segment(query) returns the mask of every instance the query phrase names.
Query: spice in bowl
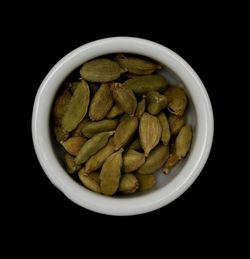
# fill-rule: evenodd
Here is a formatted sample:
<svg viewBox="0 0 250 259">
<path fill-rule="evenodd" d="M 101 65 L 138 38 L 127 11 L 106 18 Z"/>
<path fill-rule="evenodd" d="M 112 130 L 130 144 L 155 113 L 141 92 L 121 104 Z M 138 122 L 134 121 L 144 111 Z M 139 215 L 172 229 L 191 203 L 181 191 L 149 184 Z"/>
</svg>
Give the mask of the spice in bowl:
<svg viewBox="0 0 250 259">
<path fill-rule="evenodd" d="M 65 166 L 68 173 L 72 175 L 77 175 L 81 183 L 90 190 L 104 195 L 129 194 L 139 191 L 147 191 L 154 187 L 156 182 L 155 172 L 161 168 L 166 175 L 181 160 L 185 158 L 190 148 L 192 140 L 192 127 L 185 124 L 185 115 L 188 104 L 188 98 L 183 88 L 178 85 L 171 85 L 167 82 L 166 78 L 158 73 L 163 68 L 160 64 L 141 56 L 118 54 L 114 56 L 96 58 L 83 64 L 77 72 L 78 78 L 71 81 L 66 80 L 62 86 L 63 90 L 55 100 L 53 108 L 53 128 L 56 139 L 61 145 L 64 150 Z"/>
</svg>

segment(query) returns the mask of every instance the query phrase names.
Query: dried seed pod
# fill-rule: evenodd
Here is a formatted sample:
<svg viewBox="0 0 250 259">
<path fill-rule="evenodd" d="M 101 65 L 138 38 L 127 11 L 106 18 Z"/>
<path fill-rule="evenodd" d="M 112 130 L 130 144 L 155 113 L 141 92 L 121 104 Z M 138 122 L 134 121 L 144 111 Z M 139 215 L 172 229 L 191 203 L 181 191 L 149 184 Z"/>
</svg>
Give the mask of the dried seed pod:
<svg viewBox="0 0 250 259">
<path fill-rule="evenodd" d="M 167 82 L 165 78 L 163 76 L 157 75 L 146 75 L 148 76 L 143 76 L 132 78 L 128 80 L 123 83 L 123 86 L 130 88 L 134 93 L 144 95 L 142 94 L 146 94 L 151 91 L 156 91 L 160 92 L 164 90 L 167 86 Z"/>
<path fill-rule="evenodd" d="M 159 113 L 167 106 L 167 98 L 163 95 L 155 91 L 152 91 L 147 94 L 147 102 L 148 104 L 147 109 L 149 113 L 153 115 L 157 115 Z"/>
<path fill-rule="evenodd" d="M 87 161 L 90 157 L 96 153 L 106 145 L 109 139 L 109 137 L 113 135 L 114 133 L 114 131 L 110 131 L 108 132 L 103 132 L 96 135 L 90 139 L 83 145 L 75 159 L 76 164 L 81 164 Z"/>
<path fill-rule="evenodd" d="M 168 103 L 167 107 L 170 113 L 171 113 L 177 116 L 183 116 L 187 105 L 187 97 L 185 91 L 180 87 L 175 86 L 171 86 L 167 88 L 167 89 L 163 94 L 167 97 L 168 101 Z"/>
<path fill-rule="evenodd" d="M 133 92 L 130 88 L 125 87 L 120 83 L 113 83 L 111 87 L 112 91 L 113 97 L 116 103 L 121 107 L 123 111 L 130 115 L 134 115 L 137 105 L 137 100 Z"/>
<path fill-rule="evenodd" d="M 164 145 L 168 145 L 169 141 L 170 141 L 171 135 L 168 121 L 167 117 L 165 113 L 161 112 L 157 117 L 160 123 L 162 130 L 161 137 L 161 141 L 162 141 Z"/>
<path fill-rule="evenodd" d="M 82 132 L 85 137 L 90 138 L 99 133 L 106 131 L 110 131 L 116 129 L 117 126 L 119 121 L 117 120 L 113 120 L 103 119 L 105 120 L 95 121 L 96 122 L 91 121 L 87 123 L 82 127 Z"/>
<path fill-rule="evenodd" d="M 106 159 L 102 167 L 102 169 L 100 175 L 100 184 L 102 193 L 106 195 L 112 195 L 116 192 L 119 187 L 119 184 L 121 175 L 122 159 L 122 155 L 123 149 L 120 149 L 120 150 L 114 153 Z"/>
<path fill-rule="evenodd" d="M 132 143 L 128 146 L 128 149 L 137 150 L 143 149 L 142 148 L 138 137 L 136 137 Z"/>
<path fill-rule="evenodd" d="M 95 59 L 88 62 L 83 65 L 80 70 L 81 77 L 86 80 L 92 82 L 97 82 L 104 83 L 116 80 L 120 77 L 121 73 L 126 72 L 126 70 L 121 69 L 121 68 L 117 62 L 105 58 L 101 58 L 99 59 Z"/>
<path fill-rule="evenodd" d="M 92 178 L 100 185 L 100 172 L 92 172 L 89 174 L 88 175 Z"/>
<path fill-rule="evenodd" d="M 87 139 L 82 137 L 71 137 L 65 141 L 61 143 L 65 150 L 70 154 L 74 156 L 76 156 L 79 152 L 84 143 L 88 140 Z"/>
<path fill-rule="evenodd" d="M 122 175 L 121 177 L 118 191 L 122 193 L 127 194 L 133 193 L 137 190 L 139 186 L 137 178 L 132 174 L 124 174 L 126 175 Z"/>
<path fill-rule="evenodd" d="M 136 117 L 130 116 L 128 116 L 122 120 L 118 126 L 115 133 L 114 138 L 114 142 L 115 150 L 117 150 L 126 145 L 132 138 L 138 127 L 138 120 Z"/>
<path fill-rule="evenodd" d="M 170 127 L 171 135 L 175 136 L 178 135 L 178 134 L 183 126 L 184 126 L 185 122 L 184 117 L 180 117 L 172 114 L 168 117 L 169 127 Z"/>
<path fill-rule="evenodd" d="M 159 144 L 152 152 L 151 151 L 146 161 L 137 171 L 140 174 L 152 174 L 156 172 L 157 170 L 161 168 L 168 158 L 169 154 L 169 147 L 164 145 Z"/>
<path fill-rule="evenodd" d="M 72 137 L 76 137 L 83 136 L 82 131 L 82 129 L 85 125 L 87 123 L 90 121 L 89 119 L 85 117 L 77 126 L 72 132 Z"/>
<path fill-rule="evenodd" d="M 175 146 L 175 152 L 178 157 L 181 158 L 185 157 L 189 150 L 191 145 L 192 137 L 192 129 L 190 125 L 187 125 L 183 126 L 178 135 L 176 139 Z"/>
<path fill-rule="evenodd" d="M 146 191 L 152 189 L 156 184 L 156 179 L 155 175 L 152 174 L 148 175 L 135 174 L 135 175 L 138 180 L 139 184 L 139 188 L 138 190 L 142 192 L 142 191 Z"/>
<path fill-rule="evenodd" d="M 122 171 L 125 173 L 127 173 L 135 171 L 144 164 L 145 160 L 145 156 L 144 154 L 131 149 L 128 149 L 123 155 L 123 164 Z"/>
<path fill-rule="evenodd" d="M 140 142 L 143 149 L 146 157 L 147 157 L 149 153 L 159 142 L 161 136 L 162 130 L 160 123 L 157 117 L 156 117 L 145 112 L 141 118 L 140 121 L 139 128 L 139 132 Z"/>
<path fill-rule="evenodd" d="M 100 174 L 96 172 L 94 172 L 88 175 L 85 174 L 85 168 L 83 167 L 78 173 L 79 178 L 84 186 L 88 188 L 90 190 L 99 193 L 101 193 L 101 190 L 100 185 L 97 179 L 97 174 Z"/>
<path fill-rule="evenodd" d="M 123 109 L 118 105 L 116 104 L 115 103 L 109 112 L 106 117 L 109 119 L 112 119 L 124 113 Z"/>
<path fill-rule="evenodd" d="M 127 70 L 128 72 L 139 75 L 147 75 L 151 74 L 157 69 L 161 68 L 159 65 L 154 63 L 150 61 L 145 60 L 140 58 L 130 57 L 128 56 L 127 58 L 126 56 L 122 54 L 118 54 L 115 59 L 119 64 L 120 66 L 121 67 Z"/>
<path fill-rule="evenodd" d="M 84 81 L 79 82 L 71 98 L 64 115 L 62 119 L 62 127 L 69 132 L 70 132 L 76 128 L 79 123 L 84 117 L 86 115 L 89 103 L 90 93 L 89 88 L 87 83 L 83 80 Z"/>
<path fill-rule="evenodd" d="M 54 133 L 56 137 L 57 142 L 60 143 L 66 140 L 67 140 L 68 136 L 69 138 L 69 134 L 66 130 L 59 126 L 55 126 L 54 128 L 53 126 Z"/>
<path fill-rule="evenodd" d="M 106 159 L 107 158 L 116 151 L 115 150 L 113 143 L 113 138 L 112 136 L 109 140 L 108 144 L 101 149 L 95 154 L 89 158 L 89 159 L 86 163 L 85 168 L 85 172 L 88 173 L 96 170 L 100 168 L 103 164 Z"/>
<path fill-rule="evenodd" d="M 66 89 L 56 100 L 54 106 L 53 112 L 55 125 L 56 125 L 60 126 L 61 124 L 62 119 L 64 115 L 71 98 L 71 96 L 70 92 Z"/>
<path fill-rule="evenodd" d="M 81 166 L 80 165 L 76 165 L 75 160 L 74 162 L 74 157 L 67 153 L 66 153 L 64 158 L 65 158 L 66 169 L 69 174 L 72 174 L 77 171 L 80 170 Z"/>
<path fill-rule="evenodd" d="M 139 102 L 138 102 L 136 110 L 135 115 L 139 120 L 145 111 L 146 103 L 145 99 L 146 97 L 147 96 L 143 95 L 142 100 Z"/>
<path fill-rule="evenodd" d="M 103 119 L 109 112 L 112 107 L 113 103 L 113 99 L 111 90 L 109 84 L 102 84 L 97 91 L 93 97 L 93 98 L 90 104 L 89 111 L 89 116 L 92 121 L 95 121 Z"/>
<path fill-rule="evenodd" d="M 175 166 L 180 160 L 180 158 L 174 153 L 170 153 L 169 157 L 166 163 L 164 164 L 163 169 L 163 173 L 166 175 L 168 175 L 171 168 Z"/>
</svg>

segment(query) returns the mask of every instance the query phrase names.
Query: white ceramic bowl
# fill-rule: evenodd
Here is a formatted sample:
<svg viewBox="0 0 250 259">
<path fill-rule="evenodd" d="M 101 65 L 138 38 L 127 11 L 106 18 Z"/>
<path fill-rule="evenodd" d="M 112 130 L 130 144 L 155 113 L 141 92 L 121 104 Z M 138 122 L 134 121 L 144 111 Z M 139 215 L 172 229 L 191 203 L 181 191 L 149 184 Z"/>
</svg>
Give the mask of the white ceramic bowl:
<svg viewBox="0 0 250 259">
<path fill-rule="evenodd" d="M 104 214 L 115 215 L 133 215 L 140 214 L 155 210 L 168 204 L 174 200 L 190 187 L 200 173 L 206 162 L 211 148 L 213 136 L 213 114 L 210 101 L 204 86 L 200 79 L 193 69 L 178 55 L 166 47 L 151 41 L 139 38 L 125 37 L 113 37 L 99 40 L 86 44 L 74 50 L 61 59 L 50 71 L 41 84 L 36 96 L 33 109 L 32 122 L 32 127 L 33 141 L 36 153 L 40 163 L 44 171 L 53 184 L 67 196 L 70 200 L 87 209 Z M 65 170 L 59 155 L 58 148 L 52 136 L 49 122 L 52 104 L 56 93 L 61 84 L 69 74 L 83 63 L 89 60 L 106 54 L 117 53 L 127 53 L 125 52 L 138 54 L 146 56 L 155 60 L 166 66 L 163 73 L 171 83 L 181 83 L 184 85 L 189 97 L 189 105 L 187 117 L 187 121 L 192 125 L 194 134 L 191 149 L 187 157 L 172 170 L 170 174 L 166 176 L 161 173 L 157 173 L 158 182 L 155 188 L 149 192 L 141 193 L 119 197 L 109 197 L 91 192 L 70 177 Z"/>
</svg>

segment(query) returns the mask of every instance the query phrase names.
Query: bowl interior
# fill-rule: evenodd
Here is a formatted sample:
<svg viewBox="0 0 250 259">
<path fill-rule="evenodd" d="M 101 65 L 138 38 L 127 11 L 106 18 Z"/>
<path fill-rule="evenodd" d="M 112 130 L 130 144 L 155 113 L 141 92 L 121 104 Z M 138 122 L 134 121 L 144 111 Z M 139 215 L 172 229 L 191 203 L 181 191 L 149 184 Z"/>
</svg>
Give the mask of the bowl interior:
<svg viewBox="0 0 250 259">
<path fill-rule="evenodd" d="M 194 133 L 192 143 L 191 149 L 186 158 L 177 164 L 171 171 L 169 175 L 164 175 L 160 169 L 156 173 L 157 183 L 155 187 L 151 190 L 146 192 L 137 192 L 133 194 L 127 195 L 122 195 L 111 197 L 106 197 L 109 199 L 128 199 L 128 198 L 144 196 L 154 192 L 164 187 L 174 179 L 182 170 L 193 151 L 193 146 L 195 145 L 196 139 L 195 130 L 197 122 L 197 116 L 192 98 L 192 96 L 187 88 L 179 76 L 172 70 L 169 67 L 162 65 L 163 68 L 160 70 L 159 74 L 163 75 L 167 80 L 171 84 L 178 85 L 184 88 L 188 96 L 188 105 L 187 110 L 185 114 L 185 119 L 186 123 L 191 124 Z M 50 139 L 52 144 L 53 152 L 62 170 L 59 173 L 64 174 L 71 179 L 73 178 L 66 172 L 63 160 L 63 149 L 56 141 L 53 133 L 50 128 Z M 76 67 L 71 73 L 70 72 L 66 78 L 62 78 L 62 83 L 66 79 L 74 77 L 74 74 L 76 74 L 80 67 Z M 74 180 L 83 188 L 88 191 L 79 181 L 76 176 Z M 161 63 L 161 61 L 155 59 L 156 62 Z M 97 56 L 91 58 L 97 58 Z M 52 109 L 52 103 L 51 106 Z"/>
<path fill-rule="evenodd" d="M 78 205 L 96 212 L 111 215 L 121 215 L 119 216 L 142 214 L 163 207 L 177 198 L 188 189 L 198 176 L 206 162 L 211 149 L 214 129 L 212 107 L 205 88 L 200 79 L 191 66 L 177 54 L 164 46 L 148 40 L 130 37 L 111 37 L 88 43 L 74 50 L 61 59 L 51 70 L 44 79 L 39 88 L 35 99 L 32 116 L 32 134 L 34 146 L 40 164 L 50 181 L 72 201 Z M 191 149 L 186 158 L 173 168 L 168 176 L 163 175 L 160 171 L 156 173 L 157 179 L 157 184 L 153 190 L 146 192 L 129 195 L 110 197 L 98 194 L 88 190 L 70 176 L 65 170 L 62 155 L 62 149 L 56 141 L 51 130 L 51 111 L 54 99 L 59 88 L 67 77 L 82 64 L 87 61 L 101 56 L 115 53 L 129 53 L 141 55 L 152 59 L 162 64 L 164 69 L 160 73 L 164 74 L 170 83 L 177 84 L 185 88 L 188 96 L 189 103 L 186 115 L 186 122 L 192 125 L 193 131 L 193 136 Z"/>
</svg>

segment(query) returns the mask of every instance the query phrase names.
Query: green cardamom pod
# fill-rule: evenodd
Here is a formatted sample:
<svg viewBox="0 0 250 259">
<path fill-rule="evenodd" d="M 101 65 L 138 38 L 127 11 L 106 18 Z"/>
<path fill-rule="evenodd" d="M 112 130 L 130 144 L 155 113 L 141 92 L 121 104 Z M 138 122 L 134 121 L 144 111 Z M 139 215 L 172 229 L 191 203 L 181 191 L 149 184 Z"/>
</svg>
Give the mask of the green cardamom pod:
<svg viewBox="0 0 250 259">
<path fill-rule="evenodd" d="M 160 92 L 164 90 L 167 86 L 168 83 L 164 77 L 159 75 L 148 75 L 146 76 L 141 76 L 129 79 L 123 83 L 123 85 L 129 88 L 135 93 L 141 95 L 146 94 L 151 91 L 156 91 Z"/>
<path fill-rule="evenodd" d="M 131 149 L 128 149 L 123 155 L 123 164 L 122 171 L 125 173 L 127 173 L 135 171 L 144 164 L 145 160 L 145 156 L 144 154 Z"/>
<path fill-rule="evenodd" d="M 147 102 L 148 106 L 147 109 L 150 114 L 155 115 L 159 114 L 167 105 L 167 98 L 163 95 L 155 91 L 152 91 L 147 94 Z"/>
<path fill-rule="evenodd" d="M 87 123 L 83 126 L 82 131 L 83 135 L 89 138 L 90 138 L 97 134 L 102 132 L 107 131 L 115 130 L 117 126 L 119 121 L 117 120 L 113 120 L 103 119 L 105 120 L 95 121 L 91 121 Z"/>
<path fill-rule="evenodd" d="M 122 155 L 123 149 L 120 149 L 120 150 L 114 153 L 107 158 L 104 163 L 100 174 L 100 184 L 102 192 L 106 195 L 113 195 L 118 189 L 121 176 L 122 159 Z"/>
<path fill-rule="evenodd" d="M 169 147 L 164 145 L 158 145 L 149 155 L 145 163 L 136 171 L 140 174 L 152 174 L 156 172 L 157 170 L 161 168 L 168 158 L 169 154 Z"/>
<path fill-rule="evenodd" d="M 86 114 L 88 109 L 89 101 L 90 97 L 90 93 L 88 85 L 83 79 L 77 86 L 72 96 L 68 105 L 67 104 L 67 109 L 62 119 L 62 127 L 69 132 L 70 132 L 76 128 L 77 126 L 82 120 Z"/>
<path fill-rule="evenodd" d="M 176 139 L 175 146 L 175 151 L 176 155 L 180 158 L 182 158 L 186 156 L 190 148 L 192 139 L 192 129 L 190 125 L 187 125 L 183 126 L 178 135 Z"/>
<path fill-rule="evenodd" d="M 137 100 L 133 92 L 130 88 L 125 87 L 120 83 L 113 83 L 111 87 L 112 91 L 113 97 L 116 103 L 121 107 L 123 111 L 130 115 L 134 115 L 137 105 Z"/>
<path fill-rule="evenodd" d="M 118 191 L 122 193 L 127 194 L 133 193 L 137 190 L 139 186 L 137 178 L 132 174 L 125 174 L 121 176 L 120 183 Z"/>
<path fill-rule="evenodd" d="M 92 99 L 90 104 L 89 111 L 89 116 L 92 121 L 95 121 L 103 119 L 109 112 L 112 107 L 113 103 L 113 99 L 112 94 L 110 87 L 110 84 L 102 84 L 98 90 L 97 90 Z"/>
<path fill-rule="evenodd" d="M 126 57 L 126 56 L 122 54 L 118 54 L 115 59 L 119 64 L 121 67 L 125 69 L 130 73 L 138 75 L 147 75 L 151 74 L 157 69 L 161 68 L 159 65 L 147 60 L 141 59 L 142 58 L 130 57 L 131 56 Z"/>
<path fill-rule="evenodd" d="M 138 120 L 136 117 L 132 116 L 128 116 L 122 120 L 118 126 L 115 133 L 114 138 L 114 142 L 115 150 L 117 150 L 126 145 L 132 138 L 136 131 L 138 127 Z"/>
<path fill-rule="evenodd" d="M 177 116 L 183 116 L 186 108 L 187 106 L 187 97 L 185 92 L 183 88 L 175 86 L 171 86 L 167 88 L 167 89 L 163 94 L 167 97 L 168 101 L 168 103 L 167 107 L 169 112 Z"/>
<path fill-rule="evenodd" d="M 111 132 L 103 132 L 96 135 L 90 139 L 83 145 L 75 159 L 76 164 L 81 164 L 87 161 L 90 157 L 96 153 L 107 144 L 108 141 L 110 136 L 114 135 L 114 131 L 109 131 Z"/>
<path fill-rule="evenodd" d="M 165 113 L 161 112 L 157 117 L 160 123 L 162 130 L 161 137 L 161 141 L 162 141 L 164 145 L 168 145 L 171 137 L 171 134 L 169 125 L 167 117 Z"/>
<path fill-rule="evenodd" d="M 127 71 L 122 69 L 121 68 L 117 62 L 105 58 L 101 58 L 99 59 L 95 59 L 85 63 L 81 68 L 80 71 L 81 77 L 86 80 L 92 82 L 98 82 L 103 83 L 113 81 L 119 78 L 121 74 L 122 73 Z"/>
</svg>

